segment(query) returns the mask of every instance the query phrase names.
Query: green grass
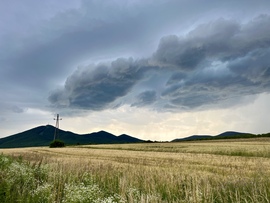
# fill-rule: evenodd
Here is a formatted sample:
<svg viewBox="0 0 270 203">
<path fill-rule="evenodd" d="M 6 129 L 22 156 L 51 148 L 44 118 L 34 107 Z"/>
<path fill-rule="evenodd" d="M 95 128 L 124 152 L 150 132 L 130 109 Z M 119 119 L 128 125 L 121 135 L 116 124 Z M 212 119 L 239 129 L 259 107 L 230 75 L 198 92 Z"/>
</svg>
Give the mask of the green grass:
<svg viewBox="0 0 270 203">
<path fill-rule="evenodd" d="M 0 157 L 0 166 L 1 170 L 0 175 L 0 198 L 1 202 L 35 202 L 39 197 L 36 196 L 34 192 L 41 189 L 45 184 L 45 182 L 48 176 L 47 170 L 45 166 L 43 166 L 41 161 L 35 163 L 31 165 L 30 163 L 25 162 L 20 158 L 13 158 L 2 155 Z M 46 191 L 41 198 L 49 199 L 48 195 L 45 195 Z"/>
<path fill-rule="evenodd" d="M 99 186 L 94 182 L 92 177 L 86 172 L 77 176 L 73 176 L 69 173 L 63 174 L 62 172 L 55 174 L 51 173 L 47 165 L 43 165 L 41 161 L 30 165 L 30 163 L 17 158 L 0 155 L 0 203 L 13 203 L 17 202 L 30 203 L 49 203 L 53 202 L 74 203 L 86 203 L 91 202 L 95 203 L 104 202 L 121 202 L 121 198 L 115 194 L 110 196 L 100 190 Z"/>
</svg>

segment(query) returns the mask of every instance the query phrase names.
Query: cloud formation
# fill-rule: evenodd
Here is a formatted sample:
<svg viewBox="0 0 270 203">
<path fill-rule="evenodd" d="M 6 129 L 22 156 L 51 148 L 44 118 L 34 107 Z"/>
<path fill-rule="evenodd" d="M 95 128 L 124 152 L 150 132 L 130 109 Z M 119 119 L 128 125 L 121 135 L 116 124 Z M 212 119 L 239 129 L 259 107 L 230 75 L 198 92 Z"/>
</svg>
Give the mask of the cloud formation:
<svg viewBox="0 0 270 203">
<path fill-rule="evenodd" d="M 229 115 L 224 128 L 209 126 L 211 133 L 227 129 L 228 121 L 237 126 L 254 126 L 260 134 L 267 109 L 269 86 L 269 30 L 270 0 L 229 0 L 225 1 L 207 0 L 202 1 L 194 0 L 128 0 L 124 1 L 114 0 L 49 0 L 45 1 L 21 0 L 0 1 L 0 89 L 1 99 L 0 103 L 1 121 L 0 128 L 3 136 L 18 132 L 40 124 L 54 124 L 53 115 L 59 113 L 64 117 L 62 127 L 67 129 L 73 126 L 75 132 L 85 129 L 83 133 L 101 129 L 111 131 L 121 125 L 121 133 L 142 134 L 154 136 L 158 133 L 164 138 L 168 134 L 178 135 L 184 128 L 195 129 L 194 116 L 199 118 L 202 112 L 210 112 L 227 111 Z M 259 115 L 244 125 L 240 122 L 251 105 Z M 247 106 L 233 120 L 230 113 L 240 106 Z M 184 114 L 191 118 L 186 119 L 180 118 L 175 121 L 171 118 Z M 262 105 L 254 98 L 260 98 L 267 101 Z M 154 127 L 145 123 L 157 123 Z M 165 114 L 168 119 L 161 121 Z M 198 132 L 189 130 L 187 134 Z M 95 125 L 95 121 L 104 125 Z M 215 125 L 217 121 L 213 112 Z M 122 125 L 118 122 L 122 118 Z"/>
<path fill-rule="evenodd" d="M 145 91 L 139 94 L 136 99 L 137 101 L 130 106 L 135 106 L 139 107 L 153 104 L 156 101 L 157 97 L 156 92 L 152 90 L 147 90 L 149 91 Z"/>
<path fill-rule="evenodd" d="M 176 111 L 189 109 L 203 108 L 222 105 L 226 101 L 232 98 L 261 93 L 270 91 L 270 15 L 261 15 L 246 23 L 242 23 L 221 18 L 210 22 L 199 25 L 184 36 L 167 36 L 162 38 L 156 51 L 151 58 L 140 60 L 125 59 L 121 58 L 113 61 L 109 65 L 99 64 L 78 69 L 67 79 L 64 87 L 50 95 L 49 100 L 53 105 L 71 108 L 80 108 L 92 110 L 101 110 L 113 107 L 117 104 L 127 104 L 133 106 L 144 106 L 163 111 Z M 160 75 L 155 82 L 150 75 Z"/>
<path fill-rule="evenodd" d="M 109 65 L 105 64 L 100 64 L 94 67 L 93 70 L 90 66 L 86 67 L 77 69 L 66 81 L 65 86 L 63 90 L 59 90 L 50 95 L 49 100 L 50 102 L 59 106 L 67 106 L 73 108 L 80 108 L 94 110 L 100 110 L 111 107 L 112 108 L 111 104 L 118 98 L 127 95 L 134 85 L 139 82 L 143 78 L 143 74 L 142 70 L 146 72 L 146 67 L 142 68 L 142 62 L 138 63 L 134 61 L 130 58 L 131 59 L 118 59 L 114 61 Z"/>
</svg>

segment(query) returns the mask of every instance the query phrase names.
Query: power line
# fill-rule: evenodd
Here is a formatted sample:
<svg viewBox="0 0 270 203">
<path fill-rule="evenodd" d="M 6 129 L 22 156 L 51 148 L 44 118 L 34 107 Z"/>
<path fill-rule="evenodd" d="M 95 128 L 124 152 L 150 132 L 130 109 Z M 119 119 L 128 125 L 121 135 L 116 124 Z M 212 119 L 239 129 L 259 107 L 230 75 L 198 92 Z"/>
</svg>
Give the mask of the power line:
<svg viewBox="0 0 270 203">
<path fill-rule="evenodd" d="M 56 118 L 53 119 L 56 120 L 55 130 L 54 135 L 54 141 L 59 138 L 59 120 L 62 120 L 62 118 L 59 118 L 59 114 L 58 113 Z"/>
</svg>

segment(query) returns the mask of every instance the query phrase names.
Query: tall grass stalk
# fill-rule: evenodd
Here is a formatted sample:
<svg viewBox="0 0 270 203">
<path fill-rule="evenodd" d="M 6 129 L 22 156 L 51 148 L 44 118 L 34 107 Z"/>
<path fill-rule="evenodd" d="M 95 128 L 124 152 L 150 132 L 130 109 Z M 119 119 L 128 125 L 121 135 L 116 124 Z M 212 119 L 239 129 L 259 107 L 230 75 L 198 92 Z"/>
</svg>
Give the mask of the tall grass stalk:
<svg viewBox="0 0 270 203">
<path fill-rule="evenodd" d="M 263 156 L 264 152 L 268 153 L 270 148 L 268 143 L 259 141 L 236 143 L 231 141 L 219 142 L 195 142 L 166 144 L 108 145 L 69 147 L 60 149 L 36 148 L 5 150 L 1 152 L 17 157 L 21 155 L 22 159 L 15 159 L 2 155 L 0 161 L 1 165 L 0 180 L 0 202 L 15 202 L 19 199 L 25 202 L 113 202 L 140 203 L 177 203 L 186 202 L 195 203 L 252 202 L 257 203 L 270 201 L 270 161 L 268 156 Z M 242 153 L 234 154 L 237 150 L 249 152 L 249 157 Z"/>
</svg>

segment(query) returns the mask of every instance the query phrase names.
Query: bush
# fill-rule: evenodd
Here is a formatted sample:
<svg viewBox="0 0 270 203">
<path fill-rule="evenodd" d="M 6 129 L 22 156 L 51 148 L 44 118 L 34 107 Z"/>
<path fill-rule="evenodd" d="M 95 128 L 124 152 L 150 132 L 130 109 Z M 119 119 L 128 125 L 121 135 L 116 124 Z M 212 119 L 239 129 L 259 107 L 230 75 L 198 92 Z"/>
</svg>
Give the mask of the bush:
<svg viewBox="0 0 270 203">
<path fill-rule="evenodd" d="M 50 143 L 50 148 L 56 148 L 65 147 L 65 143 L 63 141 L 59 140 L 54 140 L 54 141 Z"/>
</svg>

